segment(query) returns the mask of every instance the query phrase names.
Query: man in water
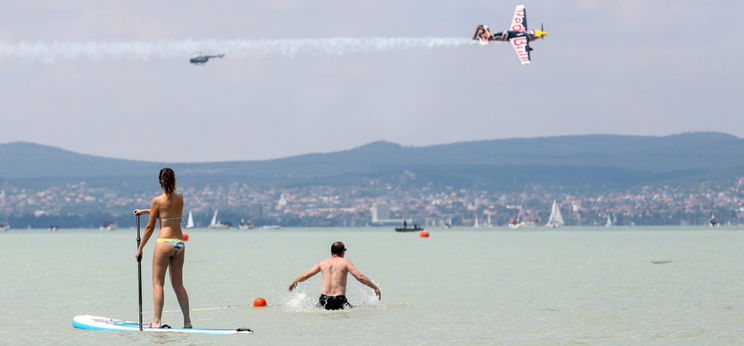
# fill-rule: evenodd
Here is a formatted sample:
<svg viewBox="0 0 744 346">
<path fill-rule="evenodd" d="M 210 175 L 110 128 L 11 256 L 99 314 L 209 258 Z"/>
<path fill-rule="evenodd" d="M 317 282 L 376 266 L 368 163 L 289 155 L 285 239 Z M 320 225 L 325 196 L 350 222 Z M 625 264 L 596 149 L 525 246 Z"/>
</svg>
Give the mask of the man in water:
<svg viewBox="0 0 744 346">
<path fill-rule="evenodd" d="M 289 291 L 293 290 L 297 287 L 298 283 L 307 280 L 321 271 L 323 280 L 320 293 L 319 305 L 327 310 L 333 310 L 344 309 L 345 306 L 351 307 L 345 296 L 347 277 L 349 273 L 361 283 L 373 289 L 378 298 L 381 299 L 381 292 L 377 286 L 369 279 L 358 271 L 351 261 L 344 258 L 345 252 L 347 250 L 342 242 L 334 242 L 331 247 L 331 252 L 332 256 L 319 262 L 305 272 L 299 275 L 289 286 Z"/>
</svg>

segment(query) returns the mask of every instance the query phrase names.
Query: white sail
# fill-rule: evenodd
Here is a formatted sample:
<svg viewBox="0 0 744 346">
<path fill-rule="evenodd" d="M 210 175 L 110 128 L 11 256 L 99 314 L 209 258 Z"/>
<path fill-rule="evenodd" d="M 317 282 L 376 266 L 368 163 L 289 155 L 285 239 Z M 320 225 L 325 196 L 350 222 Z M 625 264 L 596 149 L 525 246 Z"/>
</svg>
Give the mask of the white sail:
<svg viewBox="0 0 744 346">
<path fill-rule="evenodd" d="M 213 217 L 210 223 L 207 227 L 207 228 L 224 229 L 229 229 L 231 225 L 218 222 L 217 215 L 218 217 L 218 212 L 219 211 L 215 210 Z"/>
<path fill-rule="evenodd" d="M 189 213 L 186 226 L 185 227 L 185 228 L 190 229 L 195 227 L 193 219 L 193 216 L 191 211 L 189 211 Z"/>
<path fill-rule="evenodd" d="M 607 219 L 605 226 L 606 227 L 612 227 L 613 225 L 613 224 L 612 220 L 611 215 L 608 214 Z"/>
<path fill-rule="evenodd" d="M 217 223 L 218 210 L 215 210 L 213 217 L 210 223 L 210 225 L 216 225 Z"/>
<path fill-rule="evenodd" d="M 561 213 L 558 207 L 556 200 L 554 200 L 548 222 L 547 221 L 546 227 L 556 228 L 561 226 L 564 225 L 564 221 L 562 217 Z"/>
</svg>

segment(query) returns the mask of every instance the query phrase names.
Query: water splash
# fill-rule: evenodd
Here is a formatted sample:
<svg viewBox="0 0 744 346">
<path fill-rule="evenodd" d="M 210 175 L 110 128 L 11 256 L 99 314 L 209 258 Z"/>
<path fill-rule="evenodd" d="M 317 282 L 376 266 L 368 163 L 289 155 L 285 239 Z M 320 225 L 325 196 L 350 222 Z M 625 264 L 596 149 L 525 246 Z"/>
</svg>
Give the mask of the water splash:
<svg viewBox="0 0 744 346">
<path fill-rule="evenodd" d="M 315 310 L 315 305 L 317 301 L 307 297 L 309 296 L 303 291 L 296 291 L 289 293 L 282 305 L 283 310 L 300 311 L 304 311 Z"/>
<path fill-rule="evenodd" d="M 52 62 L 62 60 L 84 60 L 101 61 L 124 60 L 163 60 L 188 58 L 197 53 L 226 53 L 227 58 L 243 58 L 273 56 L 293 57 L 303 55 L 341 55 L 355 53 L 366 53 L 410 49 L 440 48 L 473 45 L 474 41 L 464 38 L 442 37 L 385 37 L 351 38 L 332 37 L 332 38 L 297 39 L 259 40 L 234 39 L 230 40 L 191 40 L 169 41 L 148 41 L 76 42 L 72 41 L 0 43 L 0 59 L 15 59 L 23 61 L 37 61 Z"/>
<path fill-rule="evenodd" d="M 351 282 L 347 290 L 347 294 L 354 309 L 384 309 L 383 303 L 379 300 L 372 290 L 365 286 L 356 282 Z M 297 290 L 290 293 L 286 296 L 282 305 L 282 309 L 286 311 L 323 312 L 328 312 L 318 308 L 318 301 L 317 296 L 310 297 L 305 291 Z"/>
<path fill-rule="evenodd" d="M 384 305 L 382 303 L 370 288 L 357 282 L 352 282 L 347 289 L 348 291 L 352 291 L 354 296 L 357 297 L 358 301 L 354 306 L 357 307 L 364 307 L 378 309 L 384 309 Z"/>
</svg>

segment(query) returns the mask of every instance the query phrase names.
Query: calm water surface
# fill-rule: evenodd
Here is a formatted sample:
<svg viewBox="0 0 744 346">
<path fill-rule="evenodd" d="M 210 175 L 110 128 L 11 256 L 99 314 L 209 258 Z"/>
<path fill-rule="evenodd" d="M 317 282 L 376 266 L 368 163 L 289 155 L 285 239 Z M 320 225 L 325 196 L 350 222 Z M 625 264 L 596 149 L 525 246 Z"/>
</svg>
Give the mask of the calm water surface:
<svg viewBox="0 0 744 346">
<path fill-rule="evenodd" d="M 219 328 L 248 327 L 257 331 L 252 335 L 212 336 L 186 335 L 160 335 L 77 330 L 71 327 L 71 318 L 80 313 L 137 320 L 137 273 L 134 259 L 135 231 L 61 230 L 54 233 L 38 230 L 13 230 L 0 233 L 0 276 L 2 280 L 0 326 L 1 344 L 264 344 L 547 344 L 681 344 L 744 344 L 744 228 L 632 228 L 566 228 L 555 231 L 540 229 L 511 231 L 504 229 L 430 229 L 431 237 L 425 240 L 414 233 L 397 233 L 384 228 L 368 229 L 192 230 L 188 244 L 185 281 L 191 300 L 194 326 Z M 319 294 L 319 275 L 303 283 L 291 295 L 286 288 L 293 278 L 329 254 L 330 243 L 343 240 L 348 248 L 347 258 L 381 287 L 383 298 L 379 303 L 369 289 L 350 278 L 348 297 L 356 308 L 341 312 L 327 312 L 312 308 Z M 143 270 L 145 321 L 150 321 L 152 308 L 150 272 L 152 244 L 148 244 Z M 180 327 L 182 320 L 172 288 L 167 287 L 163 322 Z M 265 297 L 270 305 L 264 309 L 250 306 L 254 298 Z"/>
</svg>

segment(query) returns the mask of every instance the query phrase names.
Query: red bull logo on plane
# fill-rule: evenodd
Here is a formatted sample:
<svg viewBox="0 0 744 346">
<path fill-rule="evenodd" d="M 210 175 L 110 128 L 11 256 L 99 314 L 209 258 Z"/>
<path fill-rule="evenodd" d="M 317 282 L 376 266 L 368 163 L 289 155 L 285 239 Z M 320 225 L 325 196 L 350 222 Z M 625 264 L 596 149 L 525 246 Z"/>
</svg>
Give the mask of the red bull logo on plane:
<svg viewBox="0 0 744 346">
<path fill-rule="evenodd" d="M 525 12 L 524 8 L 520 8 L 518 7 L 515 11 L 513 19 L 513 24 L 511 28 L 512 31 L 522 32 L 527 30 L 526 29 L 524 25 L 523 26 L 525 16 Z"/>
</svg>

